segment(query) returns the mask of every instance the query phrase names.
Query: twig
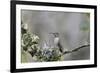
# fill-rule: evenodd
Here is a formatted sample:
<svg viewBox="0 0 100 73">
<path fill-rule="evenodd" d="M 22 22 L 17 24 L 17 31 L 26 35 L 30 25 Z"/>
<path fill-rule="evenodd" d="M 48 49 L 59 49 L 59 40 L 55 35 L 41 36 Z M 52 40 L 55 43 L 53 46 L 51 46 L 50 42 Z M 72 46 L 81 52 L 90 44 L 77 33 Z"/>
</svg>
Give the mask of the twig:
<svg viewBox="0 0 100 73">
<path fill-rule="evenodd" d="M 70 51 L 66 51 L 60 56 L 67 54 L 75 52 L 81 49 L 82 48 L 90 46 L 89 44 L 87 45 L 83 45 Z"/>
</svg>

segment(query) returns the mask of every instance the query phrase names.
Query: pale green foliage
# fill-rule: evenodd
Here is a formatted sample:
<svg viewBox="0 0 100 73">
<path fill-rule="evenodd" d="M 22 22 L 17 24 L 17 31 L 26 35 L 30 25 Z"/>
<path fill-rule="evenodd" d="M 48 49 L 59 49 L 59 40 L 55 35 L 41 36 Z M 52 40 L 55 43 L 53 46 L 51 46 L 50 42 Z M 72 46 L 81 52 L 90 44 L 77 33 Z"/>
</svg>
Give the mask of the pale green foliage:
<svg viewBox="0 0 100 73">
<path fill-rule="evenodd" d="M 21 63 L 34 62 L 35 61 L 32 57 L 30 53 L 27 51 L 22 50 L 21 53 Z"/>
<path fill-rule="evenodd" d="M 89 31 L 90 29 L 90 14 L 88 13 L 86 13 L 87 19 L 83 22 L 80 24 L 80 29 L 83 31 Z"/>
</svg>

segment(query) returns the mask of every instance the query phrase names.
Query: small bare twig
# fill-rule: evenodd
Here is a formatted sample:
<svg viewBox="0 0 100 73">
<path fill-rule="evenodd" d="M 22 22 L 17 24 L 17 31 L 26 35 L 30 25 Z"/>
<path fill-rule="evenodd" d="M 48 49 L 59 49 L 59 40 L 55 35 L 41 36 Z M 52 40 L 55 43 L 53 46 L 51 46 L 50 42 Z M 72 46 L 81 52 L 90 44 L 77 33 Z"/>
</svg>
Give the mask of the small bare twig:
<svg viewBox="0 0 100 73">
<path fill-rule="evenodd" d="M 87 45 L 83 45 L 70 51 L 66 51 L 60 56 L 67 54 L 75 52 L 81 49 L 82 48 L 91 46 L 89 44 Z"/>
</svg>

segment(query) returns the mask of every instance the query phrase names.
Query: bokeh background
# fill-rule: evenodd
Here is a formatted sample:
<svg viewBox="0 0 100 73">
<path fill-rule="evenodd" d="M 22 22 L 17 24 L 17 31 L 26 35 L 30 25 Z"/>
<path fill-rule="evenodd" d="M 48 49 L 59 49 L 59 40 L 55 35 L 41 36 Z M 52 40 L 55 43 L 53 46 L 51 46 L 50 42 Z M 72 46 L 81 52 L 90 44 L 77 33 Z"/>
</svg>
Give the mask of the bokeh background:
<svg viewBox="0 0 100 73">
<path fill-rule="evenodd" d="M 54 42 L 53 41 L 54 37 L 48 33 L 54 33 L 58 32 L 60 37 L 59 36 L 62 45 L 65 51 L 67 50 L 71 50 L 76 48 L 80 46 L 91 42 L 89 42 L 90 40 L 90 14 L 88 13 L 71 12 L 65 12 L 47 11 L 25 10 L 21 10 L 21 22 L 22 20 L 23 24 L 27 24 L 28 26 L 28 28 L 29 32 L 37 35 L 40 37 L 40 43 L 39 41 L 40 46 L 44 46 L 43 45 L 46 41 L 50 46 L 54 46 Z M 85 60 L 90 58 L 90 47 L 86 47 L 79 50 L 79 51 L 68 54 L 67 54 L 64 56 L 64 60 Z M 32 61 L 31 60 L 30 56 L 28 61 Z"/>
</svg>

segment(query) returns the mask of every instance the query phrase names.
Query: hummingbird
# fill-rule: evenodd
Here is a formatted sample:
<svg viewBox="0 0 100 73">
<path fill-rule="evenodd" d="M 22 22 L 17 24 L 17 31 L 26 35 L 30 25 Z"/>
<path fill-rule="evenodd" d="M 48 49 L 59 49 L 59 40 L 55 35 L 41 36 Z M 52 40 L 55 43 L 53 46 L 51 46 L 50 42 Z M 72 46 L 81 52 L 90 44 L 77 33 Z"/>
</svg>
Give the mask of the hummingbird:
<svg viewBox="0 0 100 73">
<path fill-rule="evenodd" d="M 54 37 L 54 46 L 58 48 L 61 53 L 63 53 L 63 48 L 60 41 L 59 34 L 60 33 L 49 33 L 52 34 Z"/>
</svg>

